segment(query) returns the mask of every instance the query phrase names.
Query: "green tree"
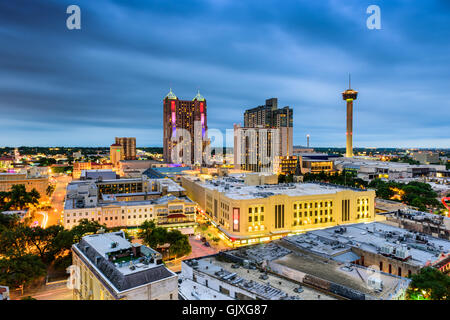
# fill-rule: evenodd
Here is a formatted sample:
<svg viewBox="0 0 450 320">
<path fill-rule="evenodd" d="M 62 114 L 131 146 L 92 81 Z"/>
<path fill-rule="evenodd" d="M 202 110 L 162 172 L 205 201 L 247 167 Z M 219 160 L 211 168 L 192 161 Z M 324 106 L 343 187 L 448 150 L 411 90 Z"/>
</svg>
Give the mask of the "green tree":
<svg viewBox="0 0 450 320">
<path fill-rule="evenodd" d="M 22 223 L 10 228 L 4 228 L 0 233 L 0 254 L 10 257 L 19 257 L 25 254 L 31 254 L 38 255 L 44 263 L 50 263 L 54 260 L 56 256 L 69 249 L 72 243 L 73 238 L 68 230 L 66 230 L 61 226 L 54 225 L 44 229 L 40 227 L 30 227 L 27 225 Z"/>
<path fill-rule="evenodd" d="M 20 217 L 17 215 L 4 214 L 0 213 L 0 233 L 2 229 L 2 227 L 8 228 L 12 228 L 15 225 L 20 221 Z"/>
<path fill-rule="evenodd" d="M 38 205 L 40 197 L 39 193 L 34 188 L 29 192 L 26 191 L 25 185 L 13 185 L 7 195 L 8 200 L 5 204 L 3 209 L 4 211 L 9 210 L 22 210 L 32 205 Z"/>
<path fill-rule="evenodd" d="M 89 234 L 93 234 L 97 233 L 100 229 L 104 229 L 106 232 L 107 228 L 106 225 L 101 224 L 96 221 L 91 221 L 87 219 L 82 219 L 78 224 L 70 230 L 72 234 L 72 243 L 78 243 L 84 235 Z"/>
<path fill-rule="evenodd" d="M 45 266 L 37 255 L 31 255 L 29 254 L 18 257 L 14 257 L 10 258 L 0 259 L 0 283 L 13 288 L 17 288 L 21 286 L 25 286 L 35 280 L 46 275 L 46 268 Z"/>
<path fill-rule="evenodd" d="M 138 238 L 142 239 L 145 244 L 148 244 L 151 240 L 151 236 L 153 231 L 156 227 L 155 222 L 152 220 L 146 220 L 140 225 L 138 235 L 137 233 Z"/>
<path fill-rule="evenodd" d="M 187 236 L 182 234 L 179 230 L 172 230 L 168 232 L 166 228 L 161 227 L 157 227 L 153 221 L 146 221 L 140 226 L 140 230 L 137 237 L 141 238 L 144 244 L 156 250 L 161 245 L 169 244 L 170 246 L 168 250 L 170 255 L 174 255 L 177 257 L 185 255 L 190 253 L 192 249 Z"/>
<path fill-rule="evenodd" d="M 407 299 L 415 300 L 418 299 L 445 300 L 450 300 L 450 276 L 446 275 L 438 270 L 434 268 L 430 267 L 425 268 L 421 269 L 420 273 L 412 276 L 412 280 L 409 287 L 406 292 Z"/>
</svg>

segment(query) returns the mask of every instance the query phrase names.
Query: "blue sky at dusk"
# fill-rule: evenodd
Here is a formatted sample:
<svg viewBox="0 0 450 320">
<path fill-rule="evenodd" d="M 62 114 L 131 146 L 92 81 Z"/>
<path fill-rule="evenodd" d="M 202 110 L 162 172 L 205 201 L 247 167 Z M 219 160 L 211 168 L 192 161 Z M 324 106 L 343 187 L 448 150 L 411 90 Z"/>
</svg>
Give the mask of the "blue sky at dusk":
<svg viewBox="0 0 450 320">
<path fill-rule="evenodd" d="M 340 93 L 348 87 L 348 73 L 352 73 L 352 87 L 360 92 L 354 107 L 354 147 L 450 147 L 450 0 L 411 1 L 403 0 L 376 1 L 354 0 L 291 1 L 285 0 L 156 0 L 91 0 L 87 1 L 65 0 L 0 1 L 0 146 L 107 146 L 114 142 L 114 136 L 135 136 L 138 146 L 162 146 L 162 100 L 171 87 L 179 99 L 192 99 L 199 89 L 208 102 L 208 127 L 223 130 L 232 129 L 234 123 L 243 123 L 244 109 L 264 104 L 266 98 L 278 97 L 280 107 L 288 105 L 294 109 L 294 145 L 306 144 L 306 134 L 311 134 L 311 146 L 345 146 L 345 104 Z M 67 30 L 66 25 L 66 7 L 72 3 L 81 7 L 81 30 Z M 371 3 L 381 7 L 381 30 L 369 30 L 366 26 L 366 9 Z"/>
</svg>

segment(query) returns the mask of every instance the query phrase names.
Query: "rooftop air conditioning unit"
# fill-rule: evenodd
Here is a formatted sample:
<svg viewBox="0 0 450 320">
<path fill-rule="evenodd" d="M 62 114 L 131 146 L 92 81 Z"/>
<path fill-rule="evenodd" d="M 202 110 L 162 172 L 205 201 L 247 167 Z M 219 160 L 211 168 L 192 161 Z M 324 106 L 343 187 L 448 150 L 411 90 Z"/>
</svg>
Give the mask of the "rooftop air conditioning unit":
<svg viewBox="0 0 450 320">
<path fill-rule="evenodd" d="M 379 290 L 379 291 L 383 290 L 383 281 L 379 278 L 377 274 L 373 274 L 375 275 L 370 276 L 367 281 L 367 285 L 372 289 L 375 290 Z"/>
</svg>

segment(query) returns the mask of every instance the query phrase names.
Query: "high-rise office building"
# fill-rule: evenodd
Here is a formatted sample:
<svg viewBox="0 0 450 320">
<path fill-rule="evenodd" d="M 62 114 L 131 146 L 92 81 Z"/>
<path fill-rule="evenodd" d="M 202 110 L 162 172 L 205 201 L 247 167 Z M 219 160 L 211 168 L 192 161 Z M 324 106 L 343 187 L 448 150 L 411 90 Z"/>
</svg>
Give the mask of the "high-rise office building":
<svg viewBox="0 0 450 320">
<path fill-rule="evenodd" d="M 244 127 L 253 127 L 262 126 L 268 128 L 293 127 L 293 110 L 288 106 L 278 109 L 278 98 L 270 98 L 272 99 L 267 99 L 265 105 L 260 106 L 250 109 L 246 110 L 244 114 Z"/>
<path fill-rule="evenodd" d="M 265 128 L 261 126 L 253 128 L 239 127 L 241 126 L 234 124 L 234 162 L 235 168 L 239 168 L 243 170 L 258 172 L 269 172 L 271 173 L 276 171 L 280 154 L 280 133 L 279 129 Z"/>
<path fill-rule="evenodd" d="M 123 155 L 123 160 L 136 160 L 136 138 L 134 137 L 124 137 L 120 138 L 116 137 L 115 140 L 115 144 L 119 144 L 123 147 L 123 151 L 124 157 Z"/>
<path fill-rule="evenodd" d="M 165 162 L 170 163 L 180 163 L 190 165 L 194 164 L 201 165 L 205 163 L 205 148 L 208 144 L 207 131 L 207 103 L 205 98 L 198 92 L 196 96 L 191 100 L 179 100 L 171 90 L 165 97 L 163 101 L 163 136 L 163 157 Z"/>
<path fill-rule="evenodd" d="M 278 102 L 277 98 L 266 99 L 266 104 L 258 107 L 246 110 L 244 114 L 244 127 L 235 126 L 234 131 L 234 154 L 235 166 L 238 165 L 243 170 L 274 172 L 278 171 L 278 164 L 282 157 L 288 157 L 293 155 L 293 110 L 288 106 L 278 109 Z"/>
</svg>

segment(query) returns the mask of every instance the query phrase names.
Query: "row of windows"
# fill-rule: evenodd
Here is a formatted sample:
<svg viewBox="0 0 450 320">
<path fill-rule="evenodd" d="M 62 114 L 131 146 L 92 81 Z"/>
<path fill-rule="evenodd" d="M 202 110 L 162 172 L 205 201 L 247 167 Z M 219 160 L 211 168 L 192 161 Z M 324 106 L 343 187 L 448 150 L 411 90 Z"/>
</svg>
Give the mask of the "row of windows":
<svg viewBox="0 0 450 320">
<path fill-rule="evenodd" d="M 326 217 L 322 218 L 323 217 L 319 218 L 315 218 L 313 222 L 309 223 L 307 220 L 301 221 L 303 220 L 294 220 L 293 225 L 293 226 L 297 226 L 311 224 L 323 223 L 332 222 L 334 221 L 332 217 Z"/>
<path fill-rule="evenodd" d="M 99 214 L 117 214 L 119 210 L 109 211 L 111 210 L 105 210 L 107 211 L 99 212 Z M 151 207 L 148 211 L 148 209 L 135 209 L 134 208 L 133 213 L 142 212 L 150 212 L 152 211 Z M 127 213 L 132 213 L 132 210 L 128 208 Z M 83 216 L 83 213 L 79 211 L 78 216 Z M 68 217 L 70 217 L 70 212 L 66 213 L 67 218 Z M 74 214 L 73 212 L 73 217 L 76 217 L 77 215 L 76 211 Z M 122 208 L 121 213 L 124 214 L 125 212 L 124 208 L 123 210 Z M 85 212 L 85 216 L 88 216 L 88 212 Z M 92 212 L 93 215 L 96 212 Z"/>
<path fill-rule="evenodd" d="M 260 206 L 262 207 L 249 207 L 249 214 L 256 213 L 264 213 L 264 206 Z"/>
<path fill-rule="evenodd" d="M 265 221 L 264 220 L 264 215 L 260 215 L 260 217 L 259 215 L 260 219 L 258 219 L 258 216 L 253 216 L 255 217 L 249 216 L 248 218 L 250 219 L 247 221 L 252 222 L 258 222 L 258 220 L 261 222 Z"/>
<path fill-rule="evenodd" d="M 298 203 L 294 203 L 293 208 L 294 210 L 303 209 L 317 208 L 332 207 L 333 205 L 333 201 L 324 201 L 326 202 L 320 201 L 322 202 L 313 202 L 301 203 L 303 202 Z"/>
<path fill-rule="evenodd" d="M 328 214 L 332 215 L 333 212 L 332 209 L 326 209 L 324 210 L 319 210 L 309 211 L 309 216 L 312 217 L 313 215 L 316 216 L 320 215 L 320 216 L 324 215 L 328 215 Z M 301 217 L 308 217 L 308 211 L 303 211 L 305 212 L 299 211 L 301 212 L 294 211 L 294 218 Z"/>
<path fill-rule="evenodd" d="M 110 220 L 108 221 L 118 220 L 119 217 L 117 216 L 113 217 L 104 217 L 104 220 L 106 221 Z M 139 215 L 138 218 L 141 219 L 153 218 L 153 215 Z M 135 215 L 133 216 L 128 216 L 128 219 L 137 219 L 137 216 Z M 76 219 L 76 216 L 72 223 L 76 223 L 78 221 L 82 220 L 82 218 L 80 219 Z M 122 215 L 121 220 L 125 220 L 125 216 L 123 216 Z M 69 218 L 67 221 L 68 225 L 69 224 L 71 220 Z M 99 216 L 97 220 L 100 221 L 101 219 Z M 91 218 L 92 221 L 94 221 L 94 218 Z"/>
</svg>

